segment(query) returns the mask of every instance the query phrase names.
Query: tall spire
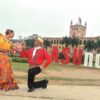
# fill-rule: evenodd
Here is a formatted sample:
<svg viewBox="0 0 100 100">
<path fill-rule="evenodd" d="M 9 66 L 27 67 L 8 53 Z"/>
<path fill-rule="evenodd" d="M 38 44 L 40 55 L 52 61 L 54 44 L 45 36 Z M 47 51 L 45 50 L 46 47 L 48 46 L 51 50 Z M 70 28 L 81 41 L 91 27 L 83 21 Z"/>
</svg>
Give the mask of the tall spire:
<svg viewBox="0 0 100 100">
<path fill-rule="evenodd" d="M 82 21 L 83 20 L 79 17 L 78 19 L 79 23 L 80 26 L 82 22 Z"/>
<path fill-rule="evenodd" d="M 73 23 L 71 19 L 70 25 L 70 27 Z"/>
<path fill-rule="evenodd" d="M 85 27 L 87 27 L 87 22 L 85 22 Z"/>
</svg>

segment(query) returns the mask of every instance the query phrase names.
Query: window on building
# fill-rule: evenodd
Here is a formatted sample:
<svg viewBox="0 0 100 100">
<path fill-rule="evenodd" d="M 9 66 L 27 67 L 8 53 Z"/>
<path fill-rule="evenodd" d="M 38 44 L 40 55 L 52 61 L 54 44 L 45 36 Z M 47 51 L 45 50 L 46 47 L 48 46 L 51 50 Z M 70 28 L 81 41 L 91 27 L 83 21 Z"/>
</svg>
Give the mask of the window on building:
<svg viewBox="0 0 100 100">
<path fill-rule="evenodd" d="M 59 41 L 57 39 L 57 44 L 59 44 Z"/>
<path fill-rule="evenodd" d="M 80 40 L 79 44 L 82 45 L 82 40 Z"/>
<path fill-rule="evenodd" d="M 62 40 L 60 40 L 60 44 L 62 44 Z"/>
<path fill-rule="evenodd" d="M 54 44 L 56 44 L 56 40 L 54 40 Z"/>
<path fill-rule="evenodd" d="M 53 40 L 51 40 L 51 44 L 53 44 Z"/>
</svg>

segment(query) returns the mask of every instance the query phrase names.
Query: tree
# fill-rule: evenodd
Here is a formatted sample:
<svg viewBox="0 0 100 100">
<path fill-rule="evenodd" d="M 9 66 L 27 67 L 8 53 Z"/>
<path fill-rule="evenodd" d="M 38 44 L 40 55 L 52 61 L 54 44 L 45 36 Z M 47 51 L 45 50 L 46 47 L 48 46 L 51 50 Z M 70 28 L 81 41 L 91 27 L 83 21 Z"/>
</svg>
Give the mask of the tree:
<svg viewBox="0 0 100 100">
<path fill-rule="evenodd" d="M 99 38 L 96 42 L 97 46 L 97 48 L 100 48 L 100 40 Z"/>
<path fill-rule="evenodd" d="M 96 42 L 96 48 L 98 53 L 100 53 L 100 40 L 99 38 Z"/>
<path fill-rule="evenodd" d="M 77 47 L 78 46 L 80 42 L 79 38 L 75 37 L 72 37 L 71 40 L 71 45 L 72 47 L 76 46 Z"/>
<path fill-rule="evenodd" d="M 34 47 L 35 41 L 36 40 L 31 39 L 26 39 L 28 40 L 25 40 L 27 48 L 28 47 Z"/>
<path fill-rule="evenodd" d="M 44 44 L 43 42 L 45 48 L 47 49 L 47 48 L 51 46 L 51 44 L 49 40 L 44 40 Z"/>
<path fill-rule="evenodd" d="M 63 45 L 64 43 L 66 46 L 67 48 L 69 44 L 70 45 L 73 47 L 76 46 L 77 47 L 78 46 L 80 42 L 79 38 L 73 36 L 72 38 L 65 36 L 67 37 L 63 37 L 62 42 Z"/>
<path fill-rule="evenodd" d="M 92 40 L 87 40 L 84 45 L 84 49 L 88 51 L 93 51 L 91 50 L 96 49 L 96 42 L 95 42 Z"/>
<path fill-rule="evenodd" d="M 68 46 L 69 45 L 70 45 L 71 40 L 70 42 L 71 39 L 66 36 L 67 37 L 63 37 L 62 42 L 62 44 L 65 44 L 67 48 Z"/>
</svg>

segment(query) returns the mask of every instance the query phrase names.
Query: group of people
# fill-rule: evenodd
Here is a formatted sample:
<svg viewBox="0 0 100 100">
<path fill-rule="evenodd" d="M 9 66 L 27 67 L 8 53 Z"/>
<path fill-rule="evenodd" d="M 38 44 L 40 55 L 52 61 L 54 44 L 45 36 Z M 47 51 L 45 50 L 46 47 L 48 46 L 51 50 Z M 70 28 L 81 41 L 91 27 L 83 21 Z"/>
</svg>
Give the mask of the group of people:
<svg viewBox="0 0 100 100">
<path fill-rule="evenodd" d="M 41 72 L 43 70 L 48 67 L 48 65 L 52 62 L 52 58 L 51 57 L 47 52 L 43 46 L 43 39 L 40 37 L 39 36 L 35 38 L 35 45 L 34 47 L 27 50 L 26 49 L 26 45 L 25 43 L 21 43 L 21 45 L 20 50 L 17 49 L 11 41 L 11 40 L 14 36 L 15 33 L 14 32 L 12 29 L 7 29 L 5 33 L 5 35 L 4 35 L 0 33 L 0 90 L 12 90 L 19 89 L 19 88 L 15 79 L 14 76 L 11 64 L 11 61 L 8 55 L 9 52 L 13 52 L 15 51 L 20 52 L 20 56 L 24 58 L 27 58 L 28 60 L 29 67 L 28 72 L 28 77 L 27 81 L 28 87 L 28 92 L 32 92 L 33 91 L 37 88 L 43 88 L 43 89 L 47 88 L 48 80 L 44 79 L 45 80 L 37 81 L 35 83 L 35 76 Z M 21 68 L 20 64 L 19 65 Z"/>
</svg>

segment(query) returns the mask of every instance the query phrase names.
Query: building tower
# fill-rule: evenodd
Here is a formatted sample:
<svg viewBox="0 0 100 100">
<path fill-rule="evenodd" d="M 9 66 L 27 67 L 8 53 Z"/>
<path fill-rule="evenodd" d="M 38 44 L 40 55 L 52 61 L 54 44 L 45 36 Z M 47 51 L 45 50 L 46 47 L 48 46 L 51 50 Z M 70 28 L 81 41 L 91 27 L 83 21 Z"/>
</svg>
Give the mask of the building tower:
<svg viewBox="0 0 100 100">
<path fill-rule="evenodd" d="M 86 35 L 87 23 L 86 21 L 84 25 L 82 25 L 82 21 L 81 18 L 78 18 L 78 23 L 74 24 L 73 25 L 73 21 L 71 19 L 70 25 L 70 29 L 69 36 L 71 37 L 76 36 L 74 37 L 84 38 Z"/>
</svg>

